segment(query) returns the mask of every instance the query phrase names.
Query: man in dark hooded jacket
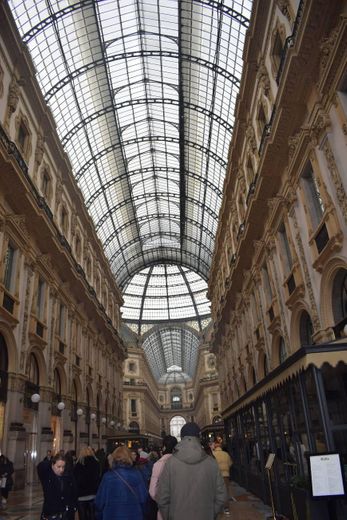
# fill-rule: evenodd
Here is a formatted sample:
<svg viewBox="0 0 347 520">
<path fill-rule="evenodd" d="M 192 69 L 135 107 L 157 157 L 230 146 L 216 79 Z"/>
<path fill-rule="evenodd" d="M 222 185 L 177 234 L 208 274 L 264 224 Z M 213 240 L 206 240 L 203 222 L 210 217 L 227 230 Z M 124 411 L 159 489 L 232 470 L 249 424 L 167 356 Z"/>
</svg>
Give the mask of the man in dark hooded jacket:
<svg viewBox="0 0 347 520">
<path fill-rule="evenodd" d="M 200 427 L 195 423 L 191 422 L 185 424 L 181 430 L 181 442 L 177 444 L 175 451 L 165 465 L 159 480 L 158 494 L 156 498 L 160 512 L 164 520 L 214 520 L 219 512 L 223 511 L 223 506 L 226 499 L 226 488 L 216 460 L 205 452 L 200 443 Z"/>
</svg>

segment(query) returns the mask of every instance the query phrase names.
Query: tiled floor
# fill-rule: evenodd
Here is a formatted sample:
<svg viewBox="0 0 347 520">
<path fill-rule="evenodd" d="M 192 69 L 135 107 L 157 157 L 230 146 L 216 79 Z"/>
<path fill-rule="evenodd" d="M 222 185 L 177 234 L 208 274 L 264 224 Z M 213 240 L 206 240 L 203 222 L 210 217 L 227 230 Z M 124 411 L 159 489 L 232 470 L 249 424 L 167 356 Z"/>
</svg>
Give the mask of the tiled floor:
<svg viewBox="0 0 347 520">
<path fill-rule="evenodd" d="M 41 511 L 42 499 L 41 486 L 37 484 L 26 486 L 25 490 L 15 491 L 11 492 L 8 501 L 6 509 L 0 509 L 0 520 L 39 520 Z M 230 515 L 219 515 L 218 520 L 266 520 L 271 514 L 270 508 L 266 506 L 257 498 L 233 482 L 231 482 L 229 492 L 230 502 Z"/>
<path fill-rule="evenodd" d="M 42 507 L 42 495 L 41 486 L 37 484 L 26 486 L 25 490 L 14 491 L 10 492 L 6 509 L 0 509 L 0 520 L 39 520 Z"/>
<path fill-rule="evenodd" d="M 229 518 L 231 520 L 265 520 L 271 516 L 271 509 L 262 502 L 256 497 L 234 482 L 230 482 L 229 493 L 229 505 L 230 515 L 219 515 L 221 520 L 225 520 Z"/>
</svg>

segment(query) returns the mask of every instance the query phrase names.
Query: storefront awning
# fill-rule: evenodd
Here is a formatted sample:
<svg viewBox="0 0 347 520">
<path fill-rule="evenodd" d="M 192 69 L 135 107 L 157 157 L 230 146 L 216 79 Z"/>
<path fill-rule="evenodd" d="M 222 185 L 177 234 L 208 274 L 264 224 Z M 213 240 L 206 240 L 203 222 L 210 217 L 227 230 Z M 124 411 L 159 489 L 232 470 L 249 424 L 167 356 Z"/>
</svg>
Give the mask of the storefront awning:
<svg viewBox="0 0 347 520">
<path fill-rule="evenodd" d="M 287 381 L 305 370 L 312 365 L 320 369 L 325 363 L 335 368 L 340 362 L 347 364 L 347 343 L 345 339 L 330 343 L 323 344 L 316 346 L 308 346 L 302 347 L 288 358 L 278 367 L 272 371 L 261 381 L 226 409 L 222 413 L 223 420 L 241 408 L 269 392 L 281 386 Z"/>
</svg>

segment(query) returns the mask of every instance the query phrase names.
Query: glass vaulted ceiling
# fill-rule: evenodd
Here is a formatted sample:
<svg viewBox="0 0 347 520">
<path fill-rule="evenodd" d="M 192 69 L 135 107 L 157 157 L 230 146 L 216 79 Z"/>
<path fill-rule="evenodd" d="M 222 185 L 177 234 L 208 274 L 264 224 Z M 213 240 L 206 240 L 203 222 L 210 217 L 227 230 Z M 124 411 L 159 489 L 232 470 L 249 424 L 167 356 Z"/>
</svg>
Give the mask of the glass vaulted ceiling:
<svg viewBox="0 0 347 520">
<path fill-rule="evenodd" d="M 123 309 L 123 319 L 132 321 L 144 319 L 148 305 L 158 309 L 158 303 L 145 303 L 143 298 L 155 293 L 150 284 L 157 278 L 151 267 L 165 273 L 167 307 L 176 302 L 163 319 L 182 319 L 185 306 L 189 316 L 199 313 L 199 305 L 205 315 L 207 302 L 201 303 L 201 290 L 197 289 L 199 303 L 194 305 L 196 277 L 206 284 L 214 245 L 228 152 L 233 128 L 235 104 L 241 77 L 243 44 L 250 17 L 251 5 L 250 0 L 25 0 L 8 0 L 19 30 L 31 53 L 44 96 L 53 113 L 62 143 L 69 156 L 74 173 L 118 284 L 122 288 L 126 303 Z M 178 277 L 183 277 L 191 303 L 180 308 L 175 297 L 171 300 L 170 286 Z M 138 301 L 137 314 L 134 310 L 134 292 Z M 173 271 L 177 269 L 176 276 L 166 276 Z M 142 284 L 142 296 L 137 294 Z"/>
</svg>

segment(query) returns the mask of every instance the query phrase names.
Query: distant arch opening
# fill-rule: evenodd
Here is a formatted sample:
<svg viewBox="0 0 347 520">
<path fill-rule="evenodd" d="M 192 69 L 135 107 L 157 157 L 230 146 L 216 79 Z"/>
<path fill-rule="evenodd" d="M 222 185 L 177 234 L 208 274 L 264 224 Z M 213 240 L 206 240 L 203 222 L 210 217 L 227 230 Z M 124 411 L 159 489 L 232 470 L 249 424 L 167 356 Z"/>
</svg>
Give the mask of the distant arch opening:
<svg viewBox="0 0 347 520">
<path fill-rule="evenodd" d="M 170 435 L 171 435 L 175 436 L 179 441 L 180 439 L 180 434 L 182 427 L 186 424 L 186 420 L 181 416 L 174 416 L 170 421 Z"/>
</svg>

